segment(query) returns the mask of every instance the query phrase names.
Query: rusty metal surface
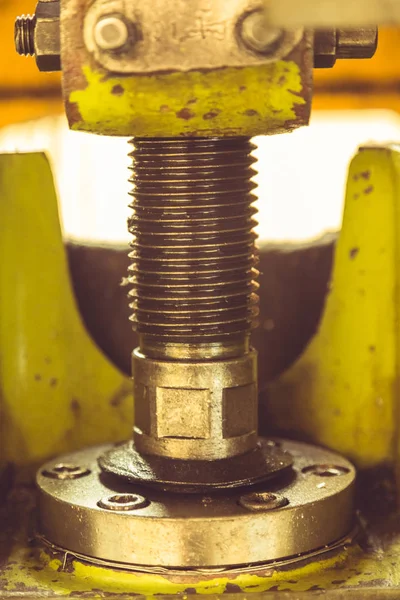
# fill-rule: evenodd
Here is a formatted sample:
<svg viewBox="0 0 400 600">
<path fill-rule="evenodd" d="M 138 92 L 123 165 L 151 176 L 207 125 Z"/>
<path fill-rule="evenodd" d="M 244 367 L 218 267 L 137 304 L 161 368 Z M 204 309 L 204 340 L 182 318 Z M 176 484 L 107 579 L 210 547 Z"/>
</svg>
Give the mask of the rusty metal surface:
<svg viewBox="0 0 400 600">
<path fill-rule="evenodd" d="M 139 0 L 132 0 L 128 3 L 118 0 L 97 0 L 87 7 L 83 23 L 83 33 L 85 46 L 96 62 L 112 73 L 131 74 L 212 69 L 227 67 L 239 67 L 263 64 L 278 60 L 290 54 L 302 38 L 303 33 L 302 29 L 286 31 L 278 42 L 268 53 L 249 51 L 241 38 L 240 31 L 241 21 L 252 12 L 260 9 L 260 0 L 212 0 L 193 0 L 189 3 L 184 0 L 154 0 L 150 3 L 144 3 Z M 98 21 L 108 16 L 117 16 L 125 21 L 130 32 L 130 39 L 118 52 L 105 50 L 96 43 L 95 29 Z"/>
</svg>

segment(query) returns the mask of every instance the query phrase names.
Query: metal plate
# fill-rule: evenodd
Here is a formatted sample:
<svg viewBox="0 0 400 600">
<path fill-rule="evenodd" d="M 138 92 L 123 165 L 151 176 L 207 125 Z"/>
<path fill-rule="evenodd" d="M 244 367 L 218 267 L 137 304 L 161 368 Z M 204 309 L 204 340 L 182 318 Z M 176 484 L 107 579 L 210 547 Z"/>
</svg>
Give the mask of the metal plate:
<svg viewBox="0 0 400 600">
<path fill-rule="evenodd" d="M 80 451 L 44 465 L 37 478 L 40 494 L 40 532 L 49 541 L 59 546 L 88 557 L 119 563 L 115 566 L 136 565 L 174 567 L 204 567 L 248 564 L 281 559 L 320 548 L 346 535 L 351 528 L 355 470 L 349 462 L 332 452 L 299 443 L 283 441 L 282 448 L 294 456 L 293 477 L 240 491 L 236 490 L 211 496 L 172 494 L 120 482 L 115 478 L 102 474 L 97 462 L 100 455 L 107 450 L 106 446 Z M 137 494 L 145 497 L 149 504 L 132 511 L 114 511 L 98 507 L 99 500 L 117 495 Z M 245 493 L 272 493 L 279 499 L 286 498 L 286 506 L 273 509 L 266 504 L 265 510 L 251 510 L 239 504 Z M 56 480 L 43 475 L 44 470 L 51 471 L 60 461 L 89 469 L 91 474 L 77 479 Z M 317 476 L 310 468 L 314 465 L 325 465 Z"/>
<path fill-rule="evenodd" d="M 88 7 L 84 19 L 83 33 L 85 45 L 96 61 L 111 72 L 117 73 L 132 74 L 221 68 L 230 66 L 239 67 L 270 63 L 288 56 L 300 41 L 304 33 L 302 28 L 285 31 L 279 44 L 274 50 L 266 54 L 249 51 L 239 35 L 238 30 L 242 19 L 251 12 L 260 8 L 260 2 L 256 0 L 195 0 L 189 2 L 185 0 L 154 0 L 150 3 L 137 0 L 126 2 L 122 0 L 97 0 Z M 126 23 L 136 32 L 136 43 L 129 45 L 117 52 L 104 51 L 97 46 L 94 32 L 97 21 L 109 15 L 117 15 L 125 19 Z"/>
<path fill-rule="evenodd" d="M 103 471 L 125 479 L 132 483 L 141 484 L 163 490 L 178 492 L 192 493 L 207 492 L 210 488 L 224 489 L 241 487 L 264 481 L 290 468 L 294 462 L 291 455 L 283 450 L 271 440 L 261 438 L 255 450 L 232 458 L 210 461 L 188 460 L 178 460 L 152 455 L 141 455 L 130 441 L 125 444 L 112 448 L 99 457 L 99 464 Z"/>
</svg>

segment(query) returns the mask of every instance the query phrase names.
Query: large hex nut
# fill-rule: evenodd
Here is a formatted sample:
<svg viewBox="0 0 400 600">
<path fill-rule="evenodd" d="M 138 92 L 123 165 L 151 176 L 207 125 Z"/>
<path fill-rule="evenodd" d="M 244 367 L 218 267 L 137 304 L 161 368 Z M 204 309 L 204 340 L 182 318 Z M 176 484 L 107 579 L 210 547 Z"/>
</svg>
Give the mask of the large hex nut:
<svg viewBox="0 0 400 600">
<path fill-rule="evenodd" d="M 56 0 L 40 0 L 37 5 L 35 14 L 36 20 L 34 35 L 35 56 L 37 65 L 40 71 L 57 71 L 61 70 L 61 62 L 60 58 L 61 54 L 60 43 L 60 2 Z"/>
</svg>

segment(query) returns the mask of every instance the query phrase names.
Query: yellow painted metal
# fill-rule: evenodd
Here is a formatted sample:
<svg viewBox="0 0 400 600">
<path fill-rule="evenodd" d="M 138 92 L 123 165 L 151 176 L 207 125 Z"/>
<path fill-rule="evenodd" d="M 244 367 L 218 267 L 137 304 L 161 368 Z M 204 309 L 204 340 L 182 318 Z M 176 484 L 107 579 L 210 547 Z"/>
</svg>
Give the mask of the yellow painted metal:
<svg viewBox="0 0 400 600">
<path fill-rule="evenodd" d="M 83 75 L 86 85 L 83 89 L 73 90 L 67 99 L 74 108 L 69 112 L 73 115 L 72 128 L 110 135 L 147 136 L 212 135 L 254 135 L 284 131 L 299 125 L 298 114 L 304 113 L 304 124 L 308 123 L 309 111 L 306 100 L 311 94 L 311 81 L 306 91 L 299 64 L 293 61 L 278 61 L 261 67 L 229 68 L 206 72 L 199 71 L 128 77 L 107 75 L 100 69 L 93 69 L 87 65 L 83 67 Z"/>
<path fill-rule="evenodd" d="M 397 147 L 365 148 L 356 156 L 350 166 L 342 231 L 337 246 L 333 275 L 324 313 L 318 332 L 300 359 L 277 381 L 269 388 L 268 414 L 274 426 L 285 432 L 292 432 L 341 452 L 353 460 L 358 467 L 373 467 L 383 463 L 395 463 L 400 453 L 399 429 L 400 323 L 400 255 L 399 250 L 400 228 L 400 151 Z"/>
<path fill-rule="evenodd" d="M 59 221 L 56 196 L 51 171 L 44 154 L 0 155 L 0 410 L 0 459 L 3 464 L 10 461 L 18 465 L 30 465 L 60 453 L 93 444 L 129 438 L 133 420 L 131 382 L 112 366 L 95 345 L 83 327 L 71 289 Z"/>
</svg>

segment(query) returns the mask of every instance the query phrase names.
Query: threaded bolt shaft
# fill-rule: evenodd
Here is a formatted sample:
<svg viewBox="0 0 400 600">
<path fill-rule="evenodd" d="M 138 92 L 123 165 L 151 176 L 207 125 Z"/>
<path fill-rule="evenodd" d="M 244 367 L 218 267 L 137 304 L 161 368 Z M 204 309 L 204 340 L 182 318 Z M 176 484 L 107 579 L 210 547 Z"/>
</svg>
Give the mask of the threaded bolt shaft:
<svg viewBox="0 0 400 600">
<path fill-rule="evenodd" d="M 133 139 L 133 175 L 130 180 L 134 185 L 132 208 L 134 212 L 129 220 L 129 230 L 134 236 L 131 255 L 130 282 L 133 286 L 130 292 L 133 327 L 141 335 L 142 349 L 156 357 L 177 358 L 165 349 L 179 345 L 211 345 L 220 347 L 221 355 L 227 356 L 226 348 L 231 346 L 230 356 L 243 354 L 250 331 L 255 325 L 258 312 L 257 279 L 255 245 L 253 195 L 254 184 L 251 179 L 255 172 L 251 167 L 255 160 L 251 155 L 254 146 L 248 138 L 206 138 L 172 139 Z"/>
<path fill-rule="evenodd" d="M 34 34 L 36 22 L 36 19 L 34 15 L 23 15 L 16 18 L 14 34 L 15 46 L 17 53 L 21 55 L 28 56 L 28 55 L 33 56 L 35 53 Z"/>
</svg>

